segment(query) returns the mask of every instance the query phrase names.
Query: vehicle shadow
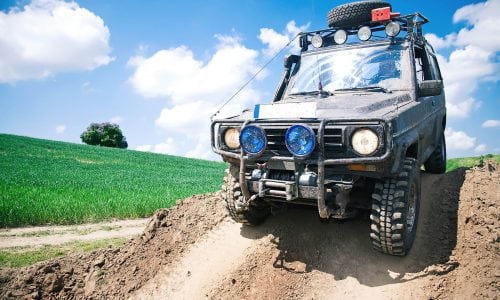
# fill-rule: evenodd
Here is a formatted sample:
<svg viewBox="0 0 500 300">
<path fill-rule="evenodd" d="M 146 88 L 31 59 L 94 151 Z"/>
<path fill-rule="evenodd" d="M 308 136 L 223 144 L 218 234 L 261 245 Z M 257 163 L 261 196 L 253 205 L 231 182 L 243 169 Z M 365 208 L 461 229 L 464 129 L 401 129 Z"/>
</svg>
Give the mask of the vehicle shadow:
<svg viewBox="0 0 500 300">
<path fill-rule="evenodd" d="M 273 263 L 274 267 L 293 272 L 297 271 L 286 266 L 298 261 L 305 264 L 305 273 L 315 270 L 332 274 L 337 281 L 350 277 L 356 278 L 362 285 L 377 286 L 413 280 L 418 277 L 425 276 L 425 272 L 418 274 L 429 266 L 447 262 L 457 242 L 457 220 L 460 188 L 464 180 L 466 170 L 462 168 L 442 175 L 421 174 L 422 184 L 422 195 L 420 215 L 416 239 L 412 249 L 406 257 L 395 257 L 382 254 L 372 249 L 369 238 L 370 220 L 366 215 L 349 221 L 321 223 L 316 210 L 291 208 L 268 219 L 265 224 L 258 227 L 241 226 L 241 235 L 247 238 L 260 238 L 269 234 L 273 235 L 279 254 Z"/>
</svg>

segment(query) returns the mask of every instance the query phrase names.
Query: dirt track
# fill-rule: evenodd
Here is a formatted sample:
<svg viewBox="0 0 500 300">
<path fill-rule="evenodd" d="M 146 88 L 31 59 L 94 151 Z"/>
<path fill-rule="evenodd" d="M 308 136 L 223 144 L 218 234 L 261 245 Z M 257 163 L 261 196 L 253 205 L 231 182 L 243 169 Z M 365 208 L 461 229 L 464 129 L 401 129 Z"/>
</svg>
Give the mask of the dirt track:
<svg viewBox="0 0 500 300">
<path fill-rule="evenodd" d="M 0 270 L 0 298 L 40 297 L 77 298 L 198 299 L 203 298 L 265 299 L 288 298 L 329 299 L 336 298 L 383 299 L 476 298 L 496 299 L 500 293 L 500 230 L 499 210 L 500 198 L 500 165 L 487 162 L 484 167 L 467 171 L 459 170 L 443 175 L 430 175 L 422 173 L 423 199 L 416 241 L 410 254 L 406 258 L 390 257 L 373 251 L 370 246 L 368 218 L 362 218 L 342 223 L 319 223 L 316 210 L 299 210 L 291 208 L 272 217 L 262 226 L 255 228 L 234 223 L 227 218 L 218 195 L 202 195 L 187 199 L 171 210 L 161 210 L 153 217 L 140 237 L 132 240 L 121 248 L 103 250 L 83 256 L 70 256 L 19 270 Z"/>
<path fill-rule="evenodd" d="M 60 226 L 45 226 L 27 227 L 7 229 L 0 229 L 0 249 L 7 249 L 17 247 L 35 247 L 45 245 L 59 245 L 76 241 L 90 241 L 114 238 L 129 238 L 138 235 L 143 231 L 144 227 L 148 220 L 146 219 L 135 219 L 133 220 L 121 220 L 91 224 Z"/>
</svg>

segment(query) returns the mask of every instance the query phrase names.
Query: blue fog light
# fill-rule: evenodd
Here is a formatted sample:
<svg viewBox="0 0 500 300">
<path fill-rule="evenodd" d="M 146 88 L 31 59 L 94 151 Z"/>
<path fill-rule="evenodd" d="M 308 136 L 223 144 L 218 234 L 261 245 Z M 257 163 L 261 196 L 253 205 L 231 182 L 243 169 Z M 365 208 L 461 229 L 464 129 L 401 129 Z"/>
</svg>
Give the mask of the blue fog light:
<svg viewBox="0 0 500 300">
<path fill-rule="evenodd" d="M 294 125 L 289 127 L 286 133 L 285 138 L 286 145 L 289 151 L 294 155 L 299 157 L 303 157 L 308 155 L 312 153 L 315 147 L 315 136 L 313 130 L 306 126 L 302 125 Z"/>
<path fill-rule="evenodd" d="M 265 149 L 267 143 L 267 139 L 264 130 L 257 126 L 249 125 L 244 127 L 241 131 L 239 139 L 240 139 L 240 144 L 244 151 L 249 154 L 253 155 L 257 155 L 262 153 Z"/>
</svg>

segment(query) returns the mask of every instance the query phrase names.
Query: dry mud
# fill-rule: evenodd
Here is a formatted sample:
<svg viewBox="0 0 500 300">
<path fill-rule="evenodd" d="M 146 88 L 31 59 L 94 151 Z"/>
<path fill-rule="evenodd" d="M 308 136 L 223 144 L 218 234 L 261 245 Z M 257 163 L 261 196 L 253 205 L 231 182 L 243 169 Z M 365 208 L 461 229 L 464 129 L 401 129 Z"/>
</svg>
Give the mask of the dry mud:
<svg viewBox="0 0 500 300">
<path fill-rule="evenodd" d="M 158 211 L 151 219 L 141 235 L 119 248 L 110 248 L 83 255 L 72 255 L 20 269 L 0 269 L 0 298 L 67 299 L 107 299 L 111 298 L 150 299 L 342 299 L 496 299 L 500 293 L 500 217 L 500 165 L 487 161 L 484 166 L 467 170 L 461 169 L 442 175 L 422 174 L 422 202 L 417 237 L 411 252 L 404 258 L 383 255 L 371 249 L 369 238 L 369 219 L 365 216 L 345 222 L 320 223 L 316 211 L 291 208 L 279 212 L 259 227 L 242 226 L 228 219 L 219 194 L 198 195 L 185 200 L 172 209 Z"/>
</svg>

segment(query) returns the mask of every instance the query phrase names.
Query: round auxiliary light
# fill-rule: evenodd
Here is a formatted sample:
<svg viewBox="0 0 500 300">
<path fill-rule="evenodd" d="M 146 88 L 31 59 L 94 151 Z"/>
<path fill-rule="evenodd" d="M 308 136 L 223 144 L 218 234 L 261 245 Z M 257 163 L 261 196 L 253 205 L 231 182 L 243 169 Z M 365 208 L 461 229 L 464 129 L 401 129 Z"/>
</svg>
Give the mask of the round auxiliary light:
<svg viewBox="0 0 500 300">
<path fill-rule="evenodd" d="M 358 129 L 353 133 L 351 140 L 351 144 L 353 148 L 358 154 L 363 155 L 370 155 L 376 152 L 378 148 L 379 143 L 379 139 L 376 133 L 369 129 Z"/>
<path fill-rule="evenodd" d="M 357 34 L 360 41 L 366 41 L 370 39 L 372 35 L 372 31 L 371 31 L 370 27 L 366 26 L 364 26 L 359 29 Z"/>
<path fill-rule="evenodd" d="M 335 43 L 340 44 L 344 44 L 347 40 L 347 32 L 345 30 L 339 29 L 341 30 L 337 30 L 334 35 L 334 39 Z"/>
<path fill-rule="evenodd" d="M 285 136 L 285 140 L 286 146 L 290 152 L 294 155 L 298 157 L 304 157 L 312 153 L 315 147 L 315 136 L 313 130 L 307 126 L 298 124 L 292 126 L 287 129 Z"/>
<path fill-rule="evenodd" d="M 265 133 L 263 129 L 257 126 L 253 125 L 247 125 L 241 130 L 239 138 L 239 142 L 243 150 L 247 153 L 253 155 L 258 155 L 262 153 L 265 149 L 267 143 L 267 139 Z"/>
<path fill-rule="evenodd" d="M 231 149 L 236 149 L 240 147 L 239 136 L 239 132 L 237 128 L 232 127 L 227 129 L 226 129 L 224 133 L 224 142 L 227 147 Z"/>
<path fill-rule="evenodd" d="M 391 37 L 395 37 L 396 36 L 400 33 L 401 28 L 399 23 L 395 22 L 390 22 L 386 25 L 385 30 L 386 34 Z"/>
<path fill-rule="evenodd" d="M 312 36 L 311 43 L 315 48 L 320 48 L 323 44 L 323 40 L 321 35 L 320 34 L 316 34 Z"/>
</svg>

